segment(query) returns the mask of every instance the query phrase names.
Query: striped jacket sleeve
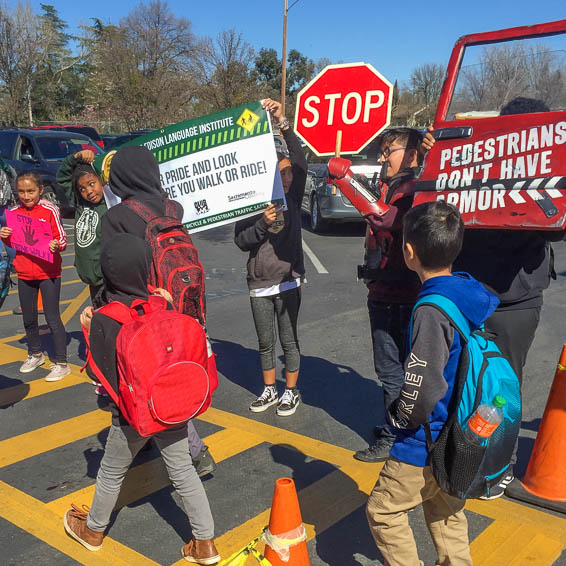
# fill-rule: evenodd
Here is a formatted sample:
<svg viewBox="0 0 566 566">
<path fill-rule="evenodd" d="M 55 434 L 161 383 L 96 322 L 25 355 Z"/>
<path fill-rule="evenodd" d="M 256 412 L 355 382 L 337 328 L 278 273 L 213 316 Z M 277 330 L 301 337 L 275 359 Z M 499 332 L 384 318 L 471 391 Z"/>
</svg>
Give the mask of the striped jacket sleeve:
<svg viewBox="0 0 566 566">
<path fill-rule="evenodd" d="M 43 207 L 47 209 L 51 212 L 50 219 L 51 226 L 53 235 L 53 238 L 59 240 L 59 251 L 65 250 L 67 246 L 67 239 L 65 230 L 61 221 L 59 210 L 57 207 L 48 201 L 42 199 L 41 203 Z"/>
</svg>

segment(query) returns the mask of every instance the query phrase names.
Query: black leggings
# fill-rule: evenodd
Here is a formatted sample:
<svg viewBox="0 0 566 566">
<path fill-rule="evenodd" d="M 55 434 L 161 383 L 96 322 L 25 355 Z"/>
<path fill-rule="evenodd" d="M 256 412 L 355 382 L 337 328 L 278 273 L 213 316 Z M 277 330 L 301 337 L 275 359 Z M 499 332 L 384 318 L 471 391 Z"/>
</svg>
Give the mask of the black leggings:
<svg viewBox="0 0 566 566">
<path fill-rule="evenodd" d="M 275 349 L 277 338 L 276 323 L 279 331 L 279 338 L 284 354 L 286 371 L 291 372 L 298 371 L 300 366 L 300 351 L 297 330 L 297 323 L 301 300 L 301 287 L 285 291 L 277 295 L 262 297 L 250 297 L 252 312 L 258 338 L 260 359 L 262 370 L 270 370 L 276 367 L 276 360 Z"/>
<path fill-rule="evenodd" d="M 28 343 L 28 353 L 32 355 L 42 353 L 38 322 L 37 302 L 39 289 L 41 292 L 45 316 L 47 323 L 50 328 L 55 348 L 55 363 L 66 364 L 66 333 L 60 317 L 59 306 L 61 283 L 61 278 L 39 280 L 18 280 L 18 291 L 23 317 L 23 321 Z"/>
</svg>

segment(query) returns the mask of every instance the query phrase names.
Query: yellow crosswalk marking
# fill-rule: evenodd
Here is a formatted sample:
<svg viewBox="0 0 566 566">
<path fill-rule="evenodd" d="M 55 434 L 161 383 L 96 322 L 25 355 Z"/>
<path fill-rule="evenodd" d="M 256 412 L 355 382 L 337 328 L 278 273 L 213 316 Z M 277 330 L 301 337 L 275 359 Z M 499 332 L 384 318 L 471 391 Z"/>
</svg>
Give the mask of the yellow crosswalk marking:
<svg viewBox="0 0 566 566">
<path fill-rule="evenodd" d="M 566 547 L 566 521 L 564 518 L 550 514 L 538 509 L 529 507 L 507 499 L 499 499 L 495 501 L 467 500 L 466 509 L 473 512 L 490 518 L 496 520 L 508 522 L 518 520 L 522 523 L 531 526 L 534 530 L 543 529 L 547 536 L 559 541 Z"/>
<path fill-rule="evenodd" d="M 83 282 L 79 279 L 73 279 L 75 280 L 64 281 L 60 284 L 63 286 L 70 285 L 78 283 L 82 283 Z M 15 290 L 9 291 L 9 293 L 7 294 L 11 295 L 15 294 L 18 292 L 16 288 Z"/>
<path fill-rule="evenodd" d="M 13 315 L 15 316 L 11 309 L 7 311 L 1 311 L 0 313 L 0 317 L 11 315 Z M 69 300 L 64 300 L 59 302 L 60 305 L 65 305 L 71 303 L 73 299 L 67 299 Z"/>
<path fill-rule="evenodd" d="M 56 382 L 46 382 L 43 377 L 7 388 L 0 391 L 0 407 L 8 405 L 55 391 L 87 382 L 90 383 L 90 379 L 85 374 L 81 374 L 79 366 L 69 364 L 72 370 L 70 375 L 66 376 L 63 380 Z M 27 354 L 23 350 L 21 356 Z"/>
<path fill-rule="evenodd" d="M 542 528 L 534 529 L 531 525 L 523 524 L 518 521 L 495 521 L 472 543 L 473 561 L 475 566 L 501 566 L 502 562 L 509 566 L 517 566 L 527 564 L 535 564 L 539 566 L 550 566 L 560 556 L 562 545 L 557 541 L 544 535 Z M 537 548 L 535 561 L 532 560 L 533 549 Z M 537 546 L 544 540 L 546 547 Z M 527 561 L 530 555 L 531 561 Z"/>
<path fill-rule="evenodd" d="M 335 471 L 300 491 L 298 495 L 303 520 L 307 534 L 308 540 L 311 540 L 366 503 L 368 494 L 371 490 L 376 480 L 375 466 L 364 466 L 353 463 Z M 222 556 L 229 556 L 244 546 L 256 537 L 269 522 L 270 508 L 217 538 L 216 545 Z M 182 566 L 184 560 L 180 560 L 172 566 Z M 263 547 L 257 547 L 262 551 Z"/>
<path fill-rule="evenodd" d="M 129 470 L 122 487 L 116 509 L 119 509 L 166 487 L 170 484 L 166 469 L 161 458 L 157 458 L 147 463 L 135 467 Z M 264 441 L 259 437 L 239 431 L 224 429 L 206 437 L 206 441 L 215 459 L 219 463 L 236 454 L 255 446 Z M 94 484 L 46 504 L 48 507 L 61 516 L 69 509 L 72 503 L 90 505 L 94 495 L 95 486 Z"/>
<path fill-rule="evenodd" d="M 24 361 L 27 356 L 27 351 L 22 348 L 12 346 L 5 344 L 0 344 L 0 365 L 12 363 L 18 361 Z"/>
<path fill-rule="evenodd" d="M 486 564 L 491 559 L 493 551 L 505 543 L 516 531 L 522 524 L 518 521 L 514 521 L 494 521 L 485 529 L 472 541 L 470 546 L 473 560 L 475 566 Z"/>
<path fill-rule="evenodd" d="M 506 566 L 531 566 L 535 564 L 538 566 L 551 566 L 562 554 L 563 545 L 555 540 L 547 537 L 544 533 L 538 532 L 526 546 L 521 540 L 522 547 L 517 556 L 510 561 Z"/>
<path fill-rule="evenodd" d="M 263 437 L 265 441 L 274 444 L 289 444 L 298 450 L 315 458 L 340 466 L 351 464 L 353 451 L 292 432 L 281 428 L 256 421 L 214 408 L 210 408 L 198 419 L 226 428 L 236 428 Z M 376 477 L 382 465 L 378 464 L 364 464 L 374 471 Z"/>
<path fill-rule="evenodd" d="M 78 296 L 71 301 L 61 315 L 61 319 L 64 325 L 67 325 L 68 323 L 81 307 L 88 297 L 90 296 L 90 292 L 88 286 L 85 286 Z M 18 340 L 24 337 L 24 333 L 12 336 L 6 338 L 0 339 L 0 344 L 7 343 Z M 82 283 L 81 279 L 80 280 L 67 281 L 62 283 L 62 285 L 68 285 L 76 283 Z"/>
<path fill-rule="evenodd" d="M 65 533 L 61 517 L 55 513 L 38 500 L 0 481 L 0 499 L 2 503 L 0 507 L 0 516 L 10 522 L 72 558 L 82 565 L 89 566 L 159 566 L 156 562 L 119 543 L 108 537 L 104 539 L 103 548 L 96 552 L 89 552 Z"/>
<path fill-rule="evenodd" d="M 22 434 L 0 441 L 0 468 L 23 460 L 98 433 L 109 426 L 111 421 L 111 414 L 100 410 L 97 410 L 47 426 L 37 430 Z"/>
</svg>

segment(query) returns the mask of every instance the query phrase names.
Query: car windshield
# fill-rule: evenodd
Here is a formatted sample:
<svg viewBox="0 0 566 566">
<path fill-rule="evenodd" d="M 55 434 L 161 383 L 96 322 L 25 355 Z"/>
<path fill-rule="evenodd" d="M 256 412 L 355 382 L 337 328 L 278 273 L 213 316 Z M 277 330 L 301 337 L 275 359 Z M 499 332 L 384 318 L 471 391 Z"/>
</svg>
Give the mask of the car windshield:
<svg viewBox="0 0 566 566">
<path fill-rule="evenodd" d="M 345 157 L 350 160 L 355 164 L 362 165 L 360 164 L 375 165 L 378 163 L 378 159 L 380 152 L 381 136 L 379 136 L 373 140 L 359 153 L 354 155 L 346 155 Z"/>
<path fill-rule="evenodd" d="M 89 149 L 96 154 L 100 153 L 100 149 L 94 141 L 77 137 L 65 137 L 37 136 L 36 141 L 43 157 L 47 161 L 61 161 L 70 154 L 78 152 L 82 150 Z"/>
</svg>

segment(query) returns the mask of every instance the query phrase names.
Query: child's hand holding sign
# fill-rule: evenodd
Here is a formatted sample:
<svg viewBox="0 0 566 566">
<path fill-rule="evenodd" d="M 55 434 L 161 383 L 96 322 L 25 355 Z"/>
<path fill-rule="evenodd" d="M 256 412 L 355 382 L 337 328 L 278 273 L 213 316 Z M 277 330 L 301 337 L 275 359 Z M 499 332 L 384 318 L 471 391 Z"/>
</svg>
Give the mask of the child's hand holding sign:
<svg viewBox="0 0 566 566">
<path fill-rule="evenodd" d="M 55 239 L 54 239 L 49 242 L 49 248 L 52 253 L 55 253 L 59 248 L 59 240 Z"/>
</svg>

